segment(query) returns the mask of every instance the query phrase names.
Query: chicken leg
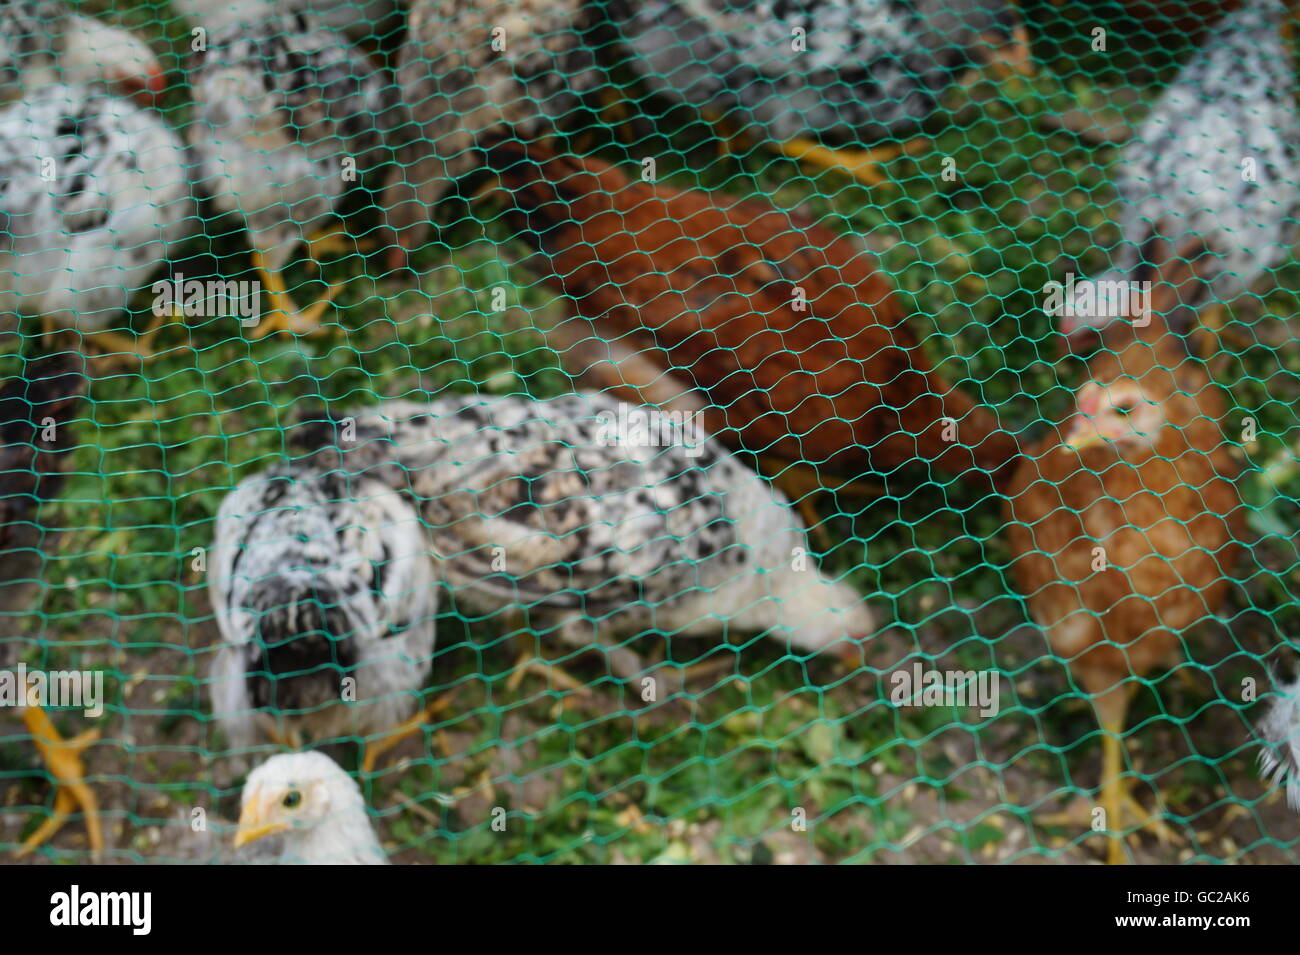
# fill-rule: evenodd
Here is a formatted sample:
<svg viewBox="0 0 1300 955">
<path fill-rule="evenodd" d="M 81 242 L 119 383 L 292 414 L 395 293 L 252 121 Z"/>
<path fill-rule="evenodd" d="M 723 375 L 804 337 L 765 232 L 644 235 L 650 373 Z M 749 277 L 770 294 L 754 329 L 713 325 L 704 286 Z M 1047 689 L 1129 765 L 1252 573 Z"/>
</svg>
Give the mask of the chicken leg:
<svg viewBox="0 0 1300 955">
<path fill-rule="evenodd" d="M 522 650 L 506 683 L 506 688 L 513 693 L 518 688 L 527 674 L 532 673 L 543 678 L 550 684 L 577 694 L 586 694 L 590 692 L 590 688 L 556 665 L 535 655 L 532 647 L 525 646 Z"/>
<path fill-rule="evenodd" d="M 775 147 L 780 153 L 801 163 L 805 163 L 824 169 L 841 169 L 869 188 L 879 185 L 885 178 L 879 167 L 903 153 L 913 151 L 924 141 L 916 140 L 903 144 L 889 144 L 867 149 L 834 149 L 805 138 L 795 138 L 785 142 L 778 142 Z"/>
<path fill-rule="evenodd" d="M 373 772 L 379 758 L 408 737 L 420 731 L 425 724 L 431 722 L 452 704 L 459 690 L 453 690 L 441 696 L 415 715 L 377 738 L 367 740 L 363 742 L 362 772 L 368 774 Z M 451 755 L 443 752 L 444 757 Z"/>
<path fill-rule="evenodd" d="M 29 706 L 24 709 L 23 720 L 50 774 L 56 781 L 55 806 L 49 817 L 26 839 L 14 855 L 19 858 L 28 855 L 51 838 L 62 826 L 74 809 L 79 806 L 84 814 L 88 840 L 94 859 L 103 853 L 104 842 L 95 793 L 85 781 L 86 772 L 80 754 L 101 735 L 98 729 L 91 729 L 66 740 L 62 738 L 47 715 L 40 707 Z"/>
<path fill-rule="evenodd" d="M 251 335 L 256 340 L 277 332 L 285 332 L 298 336 L 310 335 L 319 331 L 320 318 L 331 305 L 333 299 L 343 287 L 342 283 L 330 285 L 324 298 L 305 310 L 300 310 L 293 302 L 279 273 L 267 266 L 264 255 L 258 249 L 252 252 L 252 264 L 262 277 L 265 293 L 270 300 L 271 308 L 268 315 L 260 322 Z"/>
<path fill-rule="evenodd" d="M 1099 793 L 1101 806 L 1104 810 L 1108 839 L 1107 862 L 1112 865 L 1126 864 L 1127 860 L 1123 843 L 1126 838 L 1136 840 L 1138 831 L 1144 829 L 1152 833 L 1161 844 L 1171 844 L 1179 840 L 1160 814 L 1146 810 L 1132 794 L 1129 783 L 1124 779 L 1124 731 L 1130 694 L 1123 687 L 1115 687 L 1096 698 L 1094 705 L 1102 732 L 1102 764 Z M 1092 820 L 1093 801 L 1084 798 L 1062 813 L 1036 816 L 1039 825 L 1072 827 L 1090 827 Z M 1125 831 L 1124 819 L 1131 817 L 1136 824 L 1132 831 Z"/>
</svg>

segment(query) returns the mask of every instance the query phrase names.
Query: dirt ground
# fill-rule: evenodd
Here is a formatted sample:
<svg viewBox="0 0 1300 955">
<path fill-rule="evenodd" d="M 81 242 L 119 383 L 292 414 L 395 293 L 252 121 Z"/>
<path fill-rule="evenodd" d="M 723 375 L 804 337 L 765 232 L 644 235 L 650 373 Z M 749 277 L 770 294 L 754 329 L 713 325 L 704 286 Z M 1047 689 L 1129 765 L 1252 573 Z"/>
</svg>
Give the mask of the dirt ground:
<svg viewBox="0 0 1300 955">
<path fill-rule="evenodd" d="M 1043 719 L 997 719 L 975 726 L 954 722 L 912 745 L 900 771 L 882 760 L 867 763 L 876 785 L 870 807 L 849 806 L 813 823 L 845 833 L 902 810 L 910 822 L 899 838 L 877 833 L 870 861 L 887 864 L 936 863 L 1092 864 L 1104 857 L 1105 838 L 1087 831 L 1035 826 L 1034 815 L 1064 807 L 1066 787 L 1094 786 L 1100 757 L 1086 701 L 1067 699 L 1039 712 Z M 208 756 L 216 747 L 200 697 L 179 703 L 175 686 L 156 675 L 175 671 L 179 649 L 198 657 L 201 674 L 217 635 L 209 624 L 172 629 L 163 645 L 145 654 L 107 655 L 101 660 L 125 672 L 125 709 L 102 720 L 103 741 L 88 759 L 109 836 L 109 863 L 262 861 L 275 845 L 257 846 L 249 856 L 228 849 L 245 762 Z M 1170 716 L 1194 714 L 1182 724 L 1134 703 L 1143 725 L 1130 733 L 1131 768 L 1151 775 L 1170 804 L 1167 817 L 1178 838 L 1167 845 L 1146 834 L 1129 841 L 1132 862 L 1156 864 L 1219 860 L 1246 864 L 1295 863 L 1300 818 L 1259 781 L 1243 718 L 1230 706 L 1213 704 L 1212 668 L 1188 682 L 1167 679 L 1158 686 Z M 471 731 L 449 728 L 437 740 L 450 755 L 439 771 L 448 795 L 415 799 L 397 784 L 423 753 L 419 739 L 403 743 L 368 793 L 381 835 L 397 863 L 430 863 L 438 854 L 410 844 L 412 828 L 436 846 L 448 803 L 463 817 L 476 818 L 500 801 L 527 811 L 538 810 L 564 796 L 563 771 L 541 759 L 531 738 L 555 712 L 542 705 L 513 710 L 501 723 L 498 744 L 485 756 Z M 668 846 L 655 861 L 705 862 L 737 861 L 737 850 L 722 837 L 720 821 L 694 814 L 688 819 L 652 820 L 624 799 L 619 818 Z M 999 667 L 1015 674 L 1015 707 L 1031 712 L 1038 701 L 1059 697 L 1065 687 L 1064 669 L 1042 659 L 1042 636 L 1024 625 L 996 640 Z M 9 772 L 0 785 L 0 843 L 15 844 L 31 825 L 31 805 L 49 804 L 49 792 L 16 721 L 5 720 L 0 742 L 29 772 Z M 961 665 L 950 652 L 955 633 L 938 624 L 920 632 L 889 631 L 865 648 L 866 667 L 886 674 L 924 652 L 936 667 Z M 838 861 L 806 833 L 775 827 L 749 849 L 754 861 L 797 863 Z M 84 829 L 76 822 L 63 827 L 48 850 L 24 861 L 38 864 L 85 857 Z M 848 679 L 833 690 L 851 709 L 879 707 L 880 681 L 865 675 Z M 642 862 L 641 841 L 610 846 L 609 861 Z M 613 712 L 618 701 L 594 693 L 572 703 L 595 712 Z M 1145 806 L 1156 797 L 1150 784 L 1134 789 Z M 203 809 L 206 826 L 197 832 L 191 824 L 196 809 Z M 70 716 L 64 731 L 80 731 L 80 717 Z M 1205 637 L 1206 647 L 1222 642 L 1223 634 Z M 1085 746 L 1068 734 L 1093 734 Z M 683 719 L 666 707 L 663 719 Z M 694 705 L 707 704 L 707 688 Z M 715 680 L 742 679 L 733 672 Z"/>
</svg>

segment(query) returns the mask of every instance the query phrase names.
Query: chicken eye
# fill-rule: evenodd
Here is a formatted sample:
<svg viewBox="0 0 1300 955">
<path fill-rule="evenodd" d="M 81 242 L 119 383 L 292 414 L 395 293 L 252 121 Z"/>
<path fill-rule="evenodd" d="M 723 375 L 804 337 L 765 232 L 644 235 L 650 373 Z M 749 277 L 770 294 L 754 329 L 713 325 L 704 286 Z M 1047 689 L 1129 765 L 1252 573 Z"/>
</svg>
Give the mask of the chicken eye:
<svg viewBox="0 0 1300 955">
<path fill-rule="evenodd" d="M 300 792 L 296 790 L 289 790 L 283 798 L 282 805 L 288 809 L 293 809 L 299 806 L 302 798 Z"/>
<path fill-rule="evenodd" d="M 1116 413 L 1121 417 L 1128 417 L 1134 410 L 1133 406 L 1126 404 L 1125 404 L 1115 406 Z"/>
</svg>

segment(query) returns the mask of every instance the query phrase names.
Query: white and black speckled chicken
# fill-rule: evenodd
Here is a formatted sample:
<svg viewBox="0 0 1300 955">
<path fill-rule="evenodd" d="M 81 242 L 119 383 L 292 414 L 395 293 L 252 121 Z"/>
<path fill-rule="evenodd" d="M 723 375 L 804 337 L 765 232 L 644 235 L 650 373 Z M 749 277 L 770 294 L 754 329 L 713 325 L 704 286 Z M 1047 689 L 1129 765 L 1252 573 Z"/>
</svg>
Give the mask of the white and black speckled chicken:
<svg viewBox="0 0 1300 955">
<path fill-rule="evenodd" d="M 1277 698 L 1257 727 L 1265 747 L 1260 753 L 1260 763 L 1264 777 L 1276 785 L 1286 784 L 1289 805 L 1300 813 L 1300 676 L 1290 683 L 1281 685 Z"/>
<path fill-rule="evenodd" d="M 182 14 L 192 27 L 202 27 L 211 35 L 237 24 L 257 24 L 279 13 L 309 12 L 317 16 L 330 28 L 344 32 L 354 42 L 380 44 L 402 28 L 402 7 L 394 0 L 173 0 L 172 6 Z"/>
<path fill-rule="evenodd" d="M 73 14 L 66 6 L 54 0 L 0 0 L 0 106 L 8 105 L 40 87 L 60 83 L 75 85 L 103 83 L 113 92 L 133 98 L 142 106 L 153 105 L 155 97 L 166 88 L 164 72 L 146 43 L 133 34 L 90 17 Z"/>
<path fill-rule="evenodd" d="M 67 352 L 35 359 L 0 388 L 0 633 L 0 669 L 9 669 L 18 662 L 20 642 L 12 638 L 18 621 L 33 614 L 32 597 L 41 589 L 46 575 L 45 558 L 60 535 L 38 522 L 40 504 L 58 495 L 75 445 L 75 422 L 83 415 L 86 384 L 82 356 Z M 79 808 L 84 815 L 89 846 L 96 855 L 105 848 L 95 795 L 86 781 L 81 755 L 99 736 L 95 729 L 65 740 L 39 706 L 22 709 L 22 717 L 57 788 L 52 813 L 23 843 L 18 854 L 27 854 L 53 836 L 71 812 Z"/>
<path fill-rule="evenodd" d="M 1014 5 L 1006 0 L 723 0 L 614 0 L 610 11 L 618 33 L 634 55 L 633 64 L 652 89 L 700 107 L 794 157 L 826 165 L 841 166 L 872 183 L 878 180 L 869 154 L 827 149 L 825 143 L 850 145 L 911 136 L 936 109 L 939 98 L 970 69 L 997 59 L 1023 70 L 1029 58 L 1027 38 Z"/>
<path fill-rule="evenodd" d="M 192 208 L 185 150 L 177 135 L 158 115 L 90 87 L 57 84 L 39 89 L 0 112 L 0 314 L 36 317 L 55 325 L 96 333 L 97 340 L 113 350 L 145 353 L 147 343 L 104 331 L 119 322 L 135 290 L 146 284 L 167 258 L 172 245 L 187 235 Z"/>
<path fill-rule="evenodd" d="M 404 251 L 417 247 L 426 235 L 429 210 L 454 182 L 482 162 L 478 148 L 509 131 L 525 141 L 546 135 L 579 106 L 579 98 L 603 81 L 587 37 L 594 6 L 581 0 L 518 0 L 500 4 L 483 0 L 416 0 L 411 5 L 408 34 L 400 54 L 397 78 L 419 136 L 409 138 L 399 147 L 397 167 L 383 202 L 398 244 L 391 265 L 400 265 Z"/>
<path fill-rule="evenodd" d="M 187 134 L 198 165 L 195 178 L 221 211 L 238 215 L 248 229 L 256 267 L 260 270 L 273 310 L 254 333 L 259 336 L 279 329 L 304 334 L 315 329 L 335 290 L 303 313 L 293 304 L 280 274 L 301 242 L 321 236 L 336 219 L 364 205 L 371 190 L 377 190 L 391 157 L 389 137 L 405 127 L 406 111 L 390 78 L 339 32 L 328 27 L 310 13 L 275 16 L 251 25 L 237 23 L 211 36 L 206 50 L 194 53 L 189 68 L 196 110 Z"/>
<path fill-rule="evenodd" d="M 316 751 L 274 755 L 250 773 L 243 789 L 239 824 L 234 843 L 237 849 L 271 835 L 283 836 L 282 864 L 331 865 L 383 865 L 389 863 L 371 824 L 364 798 L 356 782 L 329 757 Z"/>
<path fill-rule="evenodd" d="M 1158 223 L 1161 235 L 1177 246 L 1198 238 L 1214 254 L 1203 263 L 1205 277 L 1189 304 L 1194 310 L 1234 301 L 1285 260 L 1300 233 L 1300 121 L 1294 98 L 1296 76 L 1290 49 L 1281 32 L 1288 14 L 1281 0 L 1250 0 L 1224 19 L 1161 96 L 1121 154 L 1115 173 L 1120 200 L 1121 244 L 1110 252 L 1113 268 L 1078 290 L 1073 316 L 1061 319 L 1061 331 L 1074 339 L 1090 329 L 1103 327 L 1117 317 L 1106 305 L 1096 306 L 1096 283 L 1125 281 L 1139 264 L 1141 249 Z M 1204 316 L 1208 325 L 1217 322 L 1214 315 Z"/>
<path fill-rule="evenodd" d="M 627 681 L 644 671 L 638 656 L 611 636 L 652 630 L 667 634 L 715 636 L 722 632 L 763 633 L 809 654 L 870 634 L 874 622 L 865 602 L 847 583 L 824 576 L 808 556 L 804 529 L 784 496 L 738 462 L 713 438 L 689 431 L 652 408 L 628 408 L 603 395 L 581 394 L 542 402 L 518 397 L 448 397 L 421 404 L 395 400 L 358 414 L 335 436 L 336 421 L 304 425 L 296 439 L 304 448 L 326 448 L 319 459 L 411 492 L 419 503 L 446 582 L 463 606 L 478 615 L 523 608 L 570 646 L 603 645 L 612 673 Z M 640 441 L 638 427 L 661 438 L 659 448 Z M 847 642 L 835 649 L 854 653 L 857 645 Z"/>
<path fill-rule="evenodd" d="M 252 745 L 258 726 L 282 743 L 294 742 L 304 729 L 318 739 L 379 736 L 366 744 L 366 767 L 371 769 L 378 754 L 418 727 L 421 718 L 402 724 L 417 708 L 420 691 L 431 669 L 437 606 L 434 570 L 420 519 L 411 504 L 376 480 L 283 465 L 245 480 L 224 500 L 217 517 L 209 584 L 214 612 L 223 640 L 212 674 L 212 699 L 217 721 L 237 748 Z"/>
</svg>

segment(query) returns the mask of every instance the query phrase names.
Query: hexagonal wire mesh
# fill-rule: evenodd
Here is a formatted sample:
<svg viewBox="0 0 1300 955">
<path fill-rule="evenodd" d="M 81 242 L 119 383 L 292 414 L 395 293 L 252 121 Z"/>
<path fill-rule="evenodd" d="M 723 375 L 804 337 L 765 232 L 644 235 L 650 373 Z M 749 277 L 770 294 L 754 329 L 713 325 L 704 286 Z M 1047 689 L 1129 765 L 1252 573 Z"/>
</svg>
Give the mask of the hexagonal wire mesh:
<svg viewBox="0 0 1300 955">
<path fill-rule="evenodd" d="M 1298 613 L 1296 240 L 1299 137 L 1289 10 L 1278 0 L 1073 3 L 924 0 L 446 2 L 198 0 L 121 5 L 0 2 L 0 312 L 4 317 L 3 620 L 0 643 L 0 848 L 40 843 L 34 858 L 235 862 L 282 850 L 316 861 L 1090 861 L 1296 861 L 1296 818 L 1256 758 L 1284 774 L 1299 749 L 1291 668 Z M 267 762 L 288 747 L 318 750 L 336 762 Z"/>
</svg>

